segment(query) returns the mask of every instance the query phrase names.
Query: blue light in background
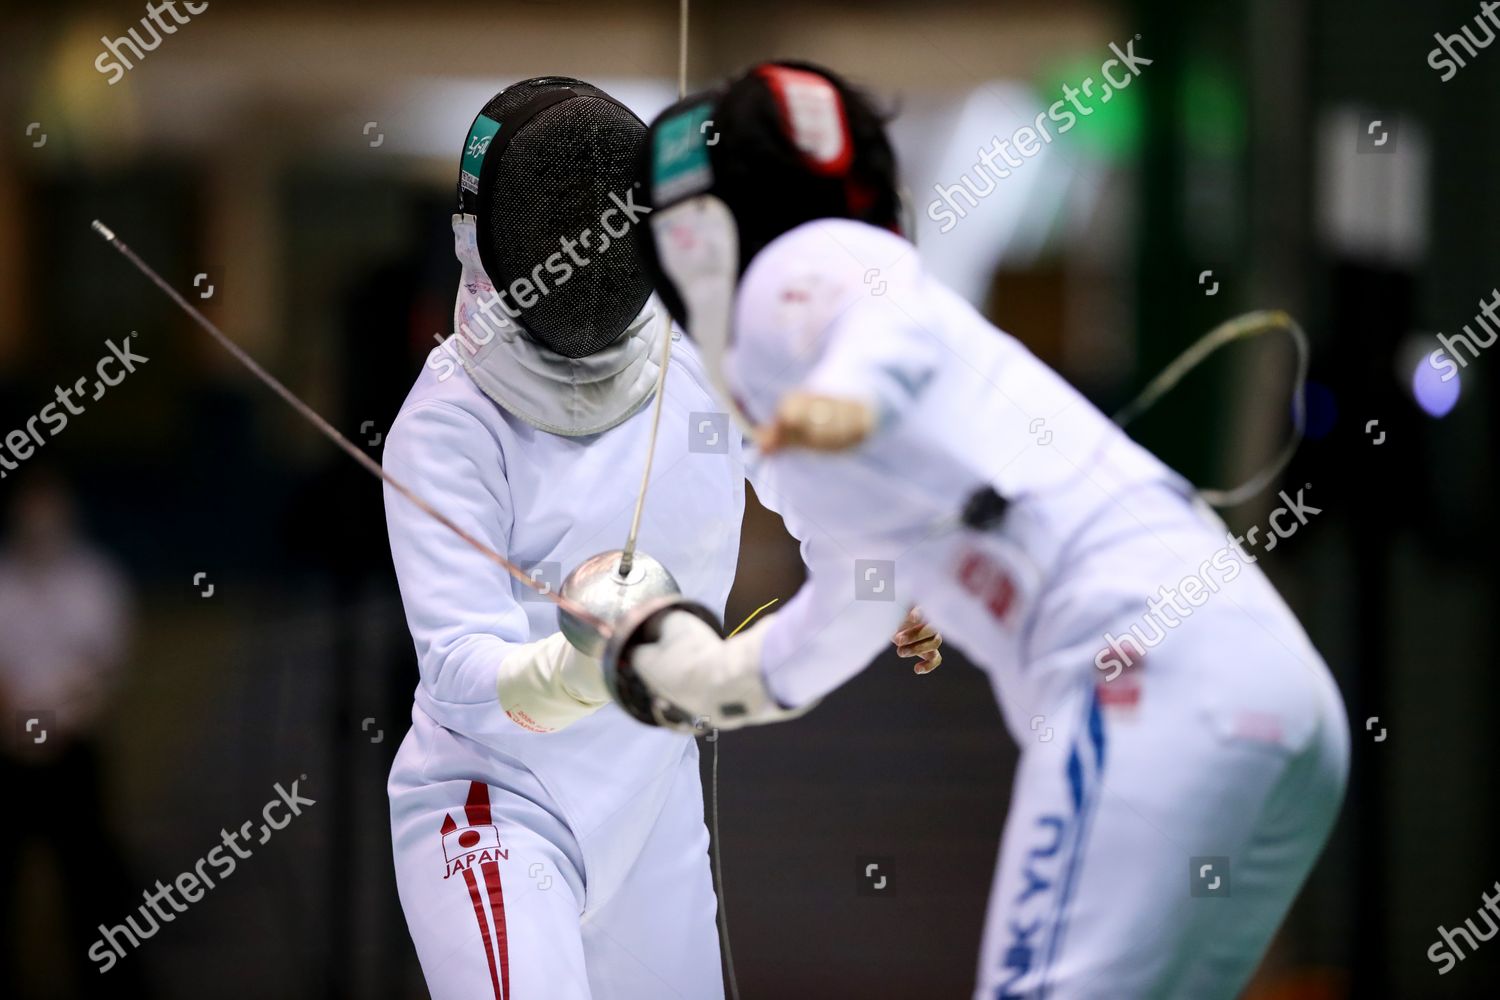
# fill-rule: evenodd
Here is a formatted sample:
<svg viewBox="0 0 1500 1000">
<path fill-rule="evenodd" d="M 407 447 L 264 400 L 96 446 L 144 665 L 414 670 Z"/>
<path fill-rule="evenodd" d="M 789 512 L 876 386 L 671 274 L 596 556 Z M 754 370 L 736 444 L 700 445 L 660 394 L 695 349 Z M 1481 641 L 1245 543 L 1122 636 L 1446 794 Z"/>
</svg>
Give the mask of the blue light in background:
<svg viewBox="0 0 1500 1000">
<path fill-rule="evenodd" d="M 1418 406 L 1432 418 L 1442 418 L 1452 411 L 1460 396 L 1461 376 L 1452 373 L 1451 366 L 1434 367 L 1430 362 L 1430 355 L 1424 355 L 1417 363 L 1411 377 L 1411 391 Z M 1442 380 L 1448 374 L 1448 381 Z"/>
<path fill-rule="evenodd" d="M 1329 387 L 1319 382 L 1310 380 L 1306 384 L 1304 393 L 1306 418 L 1305 425 L 1305 435 L 1308 440 L 1317 441 L 1327 436 L 1332 430 L 1337 420 L 1338 413 L 1335 395 Z"/>
</svg>

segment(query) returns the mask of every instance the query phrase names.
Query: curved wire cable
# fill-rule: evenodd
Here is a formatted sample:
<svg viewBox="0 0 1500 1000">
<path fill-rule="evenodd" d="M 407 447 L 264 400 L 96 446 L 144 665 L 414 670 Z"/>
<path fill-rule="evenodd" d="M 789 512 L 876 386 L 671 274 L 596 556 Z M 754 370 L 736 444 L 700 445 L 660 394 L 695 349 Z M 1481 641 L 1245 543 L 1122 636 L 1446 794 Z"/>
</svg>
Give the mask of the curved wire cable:
<svg viewBox="0 0 1500 1000">
<path fill-rule="evenodd" d="M 1269 310 L 1244 314 L 1222 323 L 1194 342 L 1155 377 L 1138 396 L 1114 415 L 1114 422 L 1123 428 L 1149 409 L 1180 383 L 1183 378 L 1219 349 L 1235 341 L 1250 339 L 1283 330 L 1291 337 L 1298 355 L 1292 394 L 1292 433 L 1276 457 L 1239 486 L 1223 489 L 1200 489 L 1200 495 L 1215 508 L 1229 508 L 1244 503 L 1265 489 L 1285 470 L 1305 436 L 1305 391 L 1310 361 L 1310 348 L 1305 332 L 1289 314 L 1281 310 Z"/>
</svg>

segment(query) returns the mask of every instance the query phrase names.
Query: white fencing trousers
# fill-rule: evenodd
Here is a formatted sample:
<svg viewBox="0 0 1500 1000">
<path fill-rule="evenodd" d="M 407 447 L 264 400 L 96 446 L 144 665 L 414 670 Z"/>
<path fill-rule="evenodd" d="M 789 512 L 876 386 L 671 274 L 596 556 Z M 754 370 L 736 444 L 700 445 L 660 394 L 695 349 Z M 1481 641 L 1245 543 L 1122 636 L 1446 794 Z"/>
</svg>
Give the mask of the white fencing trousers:
<svg viewBox="0 0 1500 1000">
<path fill-rule="evenodd" d="M 608 823 L 577 836 L 533 774 L 426 720 L 418 720 L 404 742 L 390 776 L 395 866 L 400 899 L 433 1000 L 721 1000 L 723 992 L 701 786 L 695 747 L 687 742 L 682 759 L 665 775 L 661 809 L 651 824 L 633 821 L 614 831 Z M 589 885 L 579 841 L 594 837 L 635 837 L 641 836 L 635 862 L 615 885 Z"/>
<path fill-rule="evenodd" d="M 1232 1000 L 1240 993 L 1316 859 L 1336 817 L 1348 764 L 1348 734 L 1337 692 L 1325 675 L 1304 678 L 1320 688 L 1321 717 L 1307 745 L 1295 753 L 1273 743 L 1229 735 L 1208 716 L 1184 711 L 1169 689 L 1152 691 L 1148 670 L 1139 703 L 1123 707 L 1100 702 L 1105 685 L 1080 685 L 1070 703 L 1050 712 L 1022 753 L 991 896 L 975 994 L 976 1000 Z M 1224 636 L 1218 654 L 1237 659 L 1246 675 L 1254 676 L 1256 635 Z"/>
</svg>

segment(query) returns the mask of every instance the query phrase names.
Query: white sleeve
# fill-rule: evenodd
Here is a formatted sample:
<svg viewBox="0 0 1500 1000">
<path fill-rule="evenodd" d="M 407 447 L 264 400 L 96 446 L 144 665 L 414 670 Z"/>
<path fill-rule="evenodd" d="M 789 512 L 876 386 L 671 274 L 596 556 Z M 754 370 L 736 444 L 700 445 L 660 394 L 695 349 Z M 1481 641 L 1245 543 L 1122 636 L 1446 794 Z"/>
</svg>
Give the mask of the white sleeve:
<svg viewBox="0 0 1500 1000">
<path fill-rule="evenodd" d="M 466 731 L 507 731 L 512 725 L 497 705 L 496 686 L 500 664 L 509 653 L 528 640 L 528 618 L 514 596 L 511 576 L 387 485 L 385 503 L 390 544 L 406 615 L 418 658 L 422 688 L 441 708 L 471 722 Z M 393 475 L 476 538 L 507 556 L 512 515 L 502 462 L 497 460 L 497 444 L 476 417 L 446 403 L 427 402 L 401 414 L 388 435 L 383 462 Z"/>
<path fill-rule="evenodd" d="M 765 505 L 781 513 L 789 527 L 800 539 L 802 556 L 809 577 L 799 591 L 771 617 L 762 649 L 762 668 L 768 688 L 783 707 L 796 708 L 822 697 L 857 674 L 887 647 L 911 604 L 901 557 L 910 546 L 847 531 L 850 512 L 842 497 L 817 488 L 826 477 L 839 475 L 827 456 L 783 454 L 764 464 L 754 482 Z"/>
<path fill-rule="evenodd" d="M 861 570 L 868 573 L 872 567 L 857 565 L 855 559 L 831 555 L 812 544 L 808 580 L 785 606 L 777 611 L 766 628 L 761 665 L 768 689 L 784 708 L 798 708 L 822 697 L 851 679 L 886 649 L 910 606 L 910 599 L 898 582 L 899 572 L 887 579 L 879 569 L 879 578 L 860 581 Z M 865 588 L 865 597 L 856 593 L 861 583 Z M 883 582 L 885 590 L 871 594 Z"/>
<path fill-rule="evenodd" d="M 923 328 L 935 315 L 929 300 L 931 290 L 912 245 L 891 233 L 848 220 L 818 220 L 779 237 L 756 256 L 745 273 L 736 298 L 735 337 L 726 372 L 734 389 L 757 420 L 768 420 L 782 397 L 796 389 L 867 400 L 877 405 L 884 419 L 900 413 L 930 384 L 946 357 L 936 331 Z"/>
<path fill-rule="evenodd" d="M 890 609 L 847 607 L 856 570 L 853 564 L 836 558 L 838 543 L 824 535 L 776 489 L 777 479 L 762 460 L 747 467 L 747 476 L 763 506 L 780 516 L 789 534 L 798 541 L 801 558 L 809 577 L 795 595 L 770 614 L 761 654 L 762 671 L 770 694 L 784 708 L 800 708 L 819 699 L 854 676 L 881 651 L 900 621 L 888 623 Z"/>
<path fill-rule="evenodd" d="M 827 329 L 822 352 L 811 371 L 797 388 L 806 392 L 865 401 L 877 409 L 877 426 L 886 427 L 919 404 L 923 394 L 938 374 L 944 349 L 936 337 L 920 327 L 910 314 L 894 303 L 875 298 L 856 303 Z"/>
<path fill-rule="evenodd" d="M 745 469 L 746 478 L 754 490 L 756 498 L 763 507 L 780 517 L 788 534 L 798 542 L 800 558 L 804 565 L 809 565 L 811 560 L 810 541 L 811 533 L 810 526 L 780 496 L 774 487 L 774 480 L 766 473 L 767 466 L 764 460 L 748 462 Z"/>
<path fill-rule="evenodd" d="M 916 405 L 946 359 L 943 344 L 914 318 L 929 314 L 920 266 L 910 245 L 889 233 L 845 220 L 821 220 L 782 236 L 755 257 L 743 280 L 736 307 L 736 339 L 727 375 L 756 418 L 766 420 L 786 393 L 797 389 L 868 401 L 877 407 L 884 429 Z M 794 597 L 772 617 L 762 649 L 762 668 L 770 691 L 786 707 L 799 707 L 845 683 L 884 650 L 912 603 L 900 559 L 910 549 L 911 539 L 899 544 L 883 535 L 885 529 L 902 523 L 881 467 L 863 460 L 858 450 L 838 456 L 791 451 L 763 460 L 751 480 L 764 504 L 780 513 L 801 544 L 810 578 Z"/>
</svg>

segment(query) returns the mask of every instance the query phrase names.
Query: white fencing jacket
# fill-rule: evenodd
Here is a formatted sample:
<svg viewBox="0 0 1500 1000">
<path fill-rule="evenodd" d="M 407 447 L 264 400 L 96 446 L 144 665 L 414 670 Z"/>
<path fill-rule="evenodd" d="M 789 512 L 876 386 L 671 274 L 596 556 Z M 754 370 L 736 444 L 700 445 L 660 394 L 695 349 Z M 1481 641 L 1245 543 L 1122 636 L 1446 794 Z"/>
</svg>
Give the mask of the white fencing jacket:
<svg viewBox="0 0 1500 1000">
<path fill-rule="evenodd" d="M 497 762 L 515 762 L 535 773 L 580 838 L 597 831 L 692 751 L 691 738 L 638 724 L 612 703 L 564 730 L 546 734 L 530 733 L 507 718 L 496 698 L 497 667 L 514 646 L 546 637 L 557 629 L 556 605 L 537 596 L 388 487 L 386 505 L 390 544 L 420 669 L 414 711 L 486 748 Z M 555 587 L 584 558 L 624 545 L 648 445 L 652 407 L 645 405 L 603 433 L 579 437 L 545 433 L 500 407 L 438 348 L 416 382 L 388 436 L 383 463 L 392 474 L 485 543 Z M 692 344 L 678 334 L 667 383 L 660 439 L 640 536 L 640 549 L 658 559 L 674 574 L 684 593 L 722 613 L 735 571 L 745 496 L 741 441 L 712 397 Z"/>
<path fill-rule="evenodd" d="M 1159 529 L 1208 534 L 1189 503 L 1193 488 L 1127 435 L 1013 337 L 995 328 L 961 298 L 923 273 L 915 246 L 888 231 L 853 221 L 824 219 L 785 233 L 754 258 L 737 291 L 734 338 L 725 360 L 727 384 L 755 423 L 767 422 L 784 394 L 793 389 L 867 400 L 879 412 L 877 430 L 862 446 L 840 454 L 781 451 L 756 464 L 757 492 L 804 526 L 810 580 L 767 624 L 761 662 L 771 691 L 782 704 L 797 707 L 822 696 L 864 668 L 911 602 L 992 675 L 1011 726 L 1025 731 L 1027 710 L 1047 698 L 1034 662 L 1078 642 L 1102 643 L 1104 629 L 1158 586 L 1158 566 L 1077 582 L 1069 574 L 1077 544 Z M 1012 503 L 997 531 L 965 530 L 957 517 L 968 497 L 991 486 Z M 1074 684 L 1095 670 L 1091 653 L 1069 660 Z"/>
</svg>

